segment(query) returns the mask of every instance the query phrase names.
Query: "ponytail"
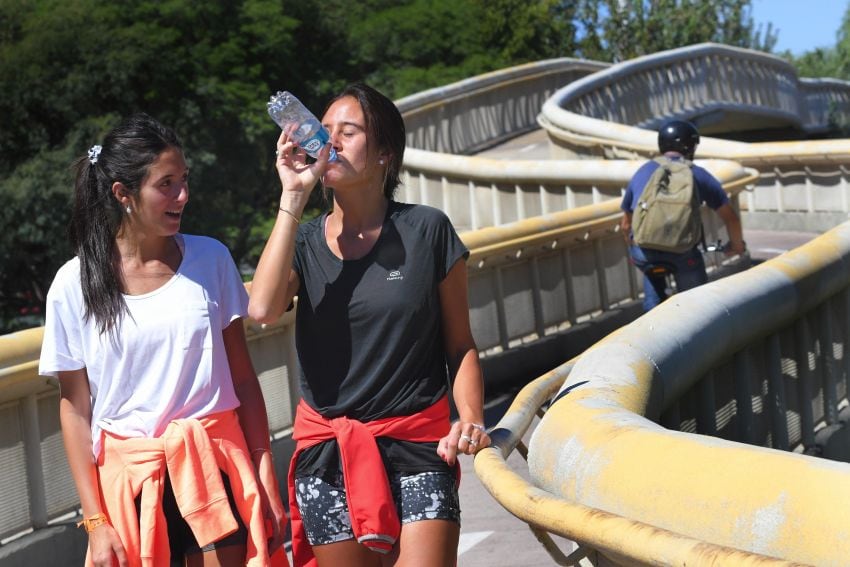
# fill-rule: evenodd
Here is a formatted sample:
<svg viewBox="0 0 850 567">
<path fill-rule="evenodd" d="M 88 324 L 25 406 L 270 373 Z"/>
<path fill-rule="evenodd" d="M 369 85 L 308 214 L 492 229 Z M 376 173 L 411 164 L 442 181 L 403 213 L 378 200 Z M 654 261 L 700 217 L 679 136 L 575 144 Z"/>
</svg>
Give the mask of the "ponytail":
<svg viewBox="0 0 850 567">
<path fill-rule="evenodd" d="M 123 297 L 118 254 L 116 250 L 116 239 L 124 219 L 124 211 L 112 192 L 113 182 L 121 182 L 131 195 L 137 195 L 151 165 L 163 151 L 172 147 L 180 149 L 181 145 L 175 133 L 146 114 L 138 114 L 130 117 L 106 136 L 102 146 L 93 146 L 87 154 L 74 163 L 75 175 L 74 201 L 69 228 L 70 241 L 79 259 L 85 319 L 94 318 L 100 333 L 113 330 L 128 309 Z"/>
</svg>

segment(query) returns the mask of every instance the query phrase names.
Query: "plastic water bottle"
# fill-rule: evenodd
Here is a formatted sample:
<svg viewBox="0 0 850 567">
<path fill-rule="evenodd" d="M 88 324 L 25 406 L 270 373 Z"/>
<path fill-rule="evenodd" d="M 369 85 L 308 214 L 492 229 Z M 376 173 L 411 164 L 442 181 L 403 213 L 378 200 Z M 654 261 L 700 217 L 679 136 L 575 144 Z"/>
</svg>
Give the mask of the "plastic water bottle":
<svg viewBox="0 0 850 567">
<path fill-rule="evenodd" d="M 330 139 L 330 134 L 321 124 L 319 120 L 292 94 L 286 91 L 279 91 L 274 95 L 272 95 L 267 105 L 269 115 L 283 130 L 290 131 L 290 138 L 311 157 L 316 158 L 323 147 Z M 331 147 L 329 161 L 336 160 L 336 151 Z"/>
</svg>

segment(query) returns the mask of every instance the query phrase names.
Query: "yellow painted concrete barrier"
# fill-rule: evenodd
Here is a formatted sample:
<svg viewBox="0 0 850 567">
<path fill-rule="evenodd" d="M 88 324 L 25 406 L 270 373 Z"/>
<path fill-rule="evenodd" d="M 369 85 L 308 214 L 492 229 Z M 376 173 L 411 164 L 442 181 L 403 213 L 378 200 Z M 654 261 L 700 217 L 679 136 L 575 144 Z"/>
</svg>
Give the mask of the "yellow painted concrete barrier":
<svg viewBox="0 0 850 567">
<path fill-rule="evenodd" d="M 681 565 L 706 566 L 729 565 L 752 566 L 789 566 L 795 563 L 712 544 L 567 500 L 531 484 L 508 466 L 505 458 L 522 444 L 520 438 L 528 429 L 538 411 L 547 405 L 565 382 L 576 361 L 571 361 L 530 383 L 521 390 L 503 417 L 491 432 L 493 444 L 475 456 L 475 470 L 485 487 L 507 510 L 532 527 L 558 565 L 572 565 L 540 532 L 552 533 L 571 539 L 584 547 L 578 555 L 591 555 L 596 551 L 611 561 L 624 565 Z"/>
<path fill-rule="evenodd" d="M 750 554 L 821 566 L 847 565 L 850 558 L 850 477 L 850 464 L 665 429 L 655 422 L 663 410 L 719 363 L 754 342 L 786 328 L 850 286 L 850 223 L 843 224 L 808 244 L 743 273 L 680 294 L 588 350 L 576 362 L 562 388 L 570 391 L 553 404 L 534 431 L 529 447 L 529 469 L 535 486 L 544 493 L 526 490 L 537 511 L 528 517 L 556 533 L 562 533 L 606 554 L 622 554 L 626 564 L 712 564 L 698 546 L 680 548 L 678 537 L 729 550 L 724 564 L 743 564 Z M 617 528 L 614 544 L 608 541 L 611 518 L 626 519 L 647 529 Z M 533 516 L 550 505 L 558 509 L 544 521 Z M 497 491 L 517 490 L 510 478 Z M 574 511 L 572 507 L 602 512 L 600 516 Z M 476 460 L 477 472 L 492 455 Z M 647 540 L 632 546 L 639 534 L 647 534 Z M 658 563 L 654 558 L 655 552 L 668 554 Z M 546 493 L 556 501 L 541 499 Z"/>
</svg>

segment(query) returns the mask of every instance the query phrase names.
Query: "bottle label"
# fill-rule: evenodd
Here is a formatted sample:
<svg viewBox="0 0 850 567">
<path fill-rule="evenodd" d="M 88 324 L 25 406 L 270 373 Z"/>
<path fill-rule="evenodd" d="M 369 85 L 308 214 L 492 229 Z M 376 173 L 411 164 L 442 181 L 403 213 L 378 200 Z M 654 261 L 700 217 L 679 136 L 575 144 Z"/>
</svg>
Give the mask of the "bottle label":
<svg viewBox="0 0 850 567">
<path fill-rule="evenodd" d="M 302 142 L 301 145 L 306 152 L 311 153 L 317 153 L 322 149 L 323 143 L 319 136 L 315 136 L 311 138 Z"/>
</svg>

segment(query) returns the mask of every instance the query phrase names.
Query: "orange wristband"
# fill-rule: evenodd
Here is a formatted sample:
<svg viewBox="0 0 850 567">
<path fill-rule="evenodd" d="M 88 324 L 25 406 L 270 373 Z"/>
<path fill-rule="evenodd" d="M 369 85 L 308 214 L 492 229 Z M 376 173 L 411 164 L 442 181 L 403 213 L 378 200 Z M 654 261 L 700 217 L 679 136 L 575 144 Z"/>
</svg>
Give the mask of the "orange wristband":
<svg viewBox="0 0 850 567">
<path fill-rule="evenodd" d="M 87 533 L 93 532 L 92 531 L 101 525 L 110 523 L 106 515 L 102 513 L 98 513 L 84 519 L 77 523 L 77 527 L 84 527 Z"/>
</svg>

